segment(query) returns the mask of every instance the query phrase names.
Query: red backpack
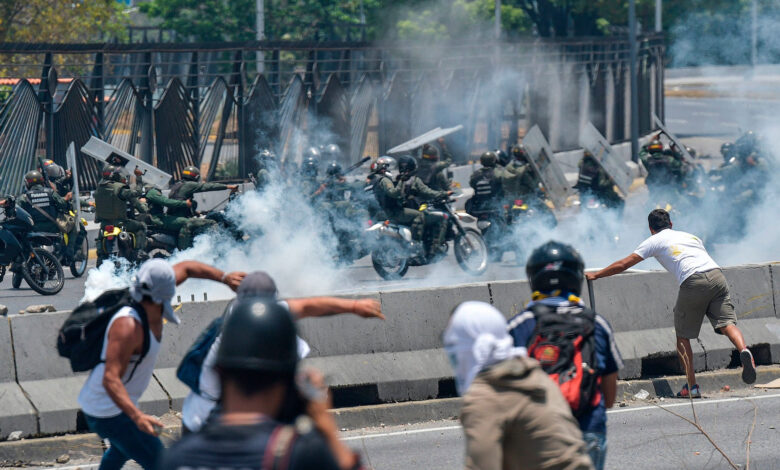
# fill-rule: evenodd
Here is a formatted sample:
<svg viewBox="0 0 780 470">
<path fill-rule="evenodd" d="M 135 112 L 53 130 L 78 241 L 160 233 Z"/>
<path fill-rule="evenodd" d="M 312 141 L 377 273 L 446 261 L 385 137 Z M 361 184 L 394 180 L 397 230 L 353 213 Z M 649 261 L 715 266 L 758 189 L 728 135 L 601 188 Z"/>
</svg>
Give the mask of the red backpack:
<svg viewBox="0 0 780 470">
<path fill-rule="evenodd" d="M 600 384 L 600 377 L 595 369 L 596 363 L 595 338 L 595 312 L 585 308 L 579 313 L 557 313 L 554 307 L 536 303 L 531 308 L 536 320 L 536 326 L 528 344 L 528 355 L 539 361 L 543 370 L 558 384 L 563 395 L 571 407 L 574 416 L 579 417 L 598 406 L 601 399 Z"/>
</svg>

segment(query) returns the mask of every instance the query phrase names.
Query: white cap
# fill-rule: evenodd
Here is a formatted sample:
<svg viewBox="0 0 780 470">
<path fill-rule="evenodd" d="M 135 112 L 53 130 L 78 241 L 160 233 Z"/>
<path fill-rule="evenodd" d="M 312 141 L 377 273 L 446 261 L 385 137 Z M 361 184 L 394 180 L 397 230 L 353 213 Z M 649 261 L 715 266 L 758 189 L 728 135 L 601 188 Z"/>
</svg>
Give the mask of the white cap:
<svg viewBox="0 0 780 470">
<path fill-rule="evenodd" d="M 171 300 L 176 292 L 176 279 L 174 271 L 171 265 L 165 261 L 160 259 L 152 259 L 143 263 L 131 280 L 130 294 L 135 301 L 140 302 L 144 296 L 151 298 L 153 302 L 163 305 L 163 318 L 176 324 L 180 324 L 180 320 L 173 311 Z"/>
</svg>

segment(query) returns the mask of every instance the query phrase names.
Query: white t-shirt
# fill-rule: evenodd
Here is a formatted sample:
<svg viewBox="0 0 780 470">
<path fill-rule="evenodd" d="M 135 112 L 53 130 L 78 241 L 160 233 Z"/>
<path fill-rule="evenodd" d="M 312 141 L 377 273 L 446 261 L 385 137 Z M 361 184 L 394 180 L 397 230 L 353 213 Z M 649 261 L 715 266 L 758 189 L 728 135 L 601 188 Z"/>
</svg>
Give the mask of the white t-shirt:
<svg viewBox="0 0 780 470">
<path fill-rule="evenodd" d="M 182 408 L 182 422 L 190 431 L 195 432 L 200 430 L 221 397 L 221 385 L 216 368 L 216 358 L 221 338 L 219 334 L 210 348 L 204 360 L 199 378 L 199 394 L 192 391 L 185 397 Z M 310 346 L 298 336 L 297 340 L 298 354 L 299 358 L 304 358 L 310 353 Z M 282 300 L 279 304 L 289 310 L 289 305 Z"/>
<path fill-rule="evenodd" d="M 665 269 L 676 276 L 678 280 L 678 284 L 682 284 L 687 278 L 693 274 L 708 271 L 719 267 L 706 251 L 702 242 L 698 237 L 685 232 L 668 229 L 664 229 L 642 242 L 633 253 L 644 259 L 654 256 Z"/>
<path fill-rule="evenodd" d="M 108 394 L 102 384 L 105 368 L 105 362 L 101 362 L 92 370 L 80 392 L 78 399 L 79 405 L 85 414 L 98 418 L 109 418 L 117 416 L 122 412 Z M 153 374 L 156 360 L 160 347 L 160 342 L 149 329 L 150 341 L 149 350 L 140 363 L 135 367 L 140 356 L 133 354 L 122 379 L 124 386 L 133 403 L 137 406 L 139 399 L 148 386 Z M 101 360 L 105 360 L 109 332 L 114 323 L 118 318 L 131 317 L 142 324 L 140 316 L 132 307 L 127 306 L 122 308 L 112 317 L 106 330 L 101 355 Z"/>
</svg>

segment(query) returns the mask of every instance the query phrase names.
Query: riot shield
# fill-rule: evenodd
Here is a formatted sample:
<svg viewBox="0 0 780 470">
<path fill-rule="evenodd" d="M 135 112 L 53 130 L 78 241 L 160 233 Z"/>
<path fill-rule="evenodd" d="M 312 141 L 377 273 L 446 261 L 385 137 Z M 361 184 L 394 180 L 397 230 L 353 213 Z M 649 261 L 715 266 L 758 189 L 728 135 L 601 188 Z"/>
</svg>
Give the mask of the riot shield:
<svg viewBox="0 0 780 470">
<path fill-rule="evenodd" d="M 528 154 L 531 165 L 534 171 L 544 187 L 547 195 L 553 203 L 556 209 L 560 210 L 564 207 L 567 197 L 571 194 L 572 190 L 567 181 L 562 170 L 555 160 L 553 151 L 546 139 L 537 125 L 534 125 L 526 134 L 522 142 Z"/>
<path fill-rule="evenodd" d="M 682 155 L 685 162 L 692 165 L 695 163 L 693 158 L 687 150 L 685 146 L 679 140 L 676 136 L 667 129 L 657 115 L 653 114 L 653 118 L 655 123 L 661 130 L 669 139 L 672 143 L 676 145 Z"/>
<path fill-rule="evenodd" d="M 388 155 L 403 153 L 407 153 L 420 147 L 427 143 L 429 143 L 463 129 L 462 124 L 457 126 L 443 129 L 439 127 L 427 132 L 393 148 L 387 151 Z"/>
<path fill-rule="evenodd" d="M 624 160 L 618 155 L 614 151 L 609 143 L 600 133 L 592 123 L 588 121 L 588 124 L 581 129 L 579 142 L 583 149 L 590 152 L 601 167 L 608 175 L 619 189 L 623 196 L 626 197 L 633 182 L 633 177 L 629 168 Z"/>
<path fill-rule="evenodd" d="M 112 160 L 116 160 L 128 175 L 133 175 L 135 169 L 138 168 L 143 172 L 144 183 L 153 185 L 161 190 L 167 188 L 171 179 L 171 175 L 103 141 L 93 136 L 81 149 L 82 152 L 102 162 L 107 162 L 110 156 Z"/>
<path fill-rule="evenodd" d="M 77 223 L 80 223 L 81 219 L 81 211 L 79 187 L 78 172 L 76 158 L 75 143 L 71 141 L 66 151 L 66 161 L 68 166 L 72 173 L 73 184 L 72 193 L 72 199 L 75 210 Z"/>
</svg>

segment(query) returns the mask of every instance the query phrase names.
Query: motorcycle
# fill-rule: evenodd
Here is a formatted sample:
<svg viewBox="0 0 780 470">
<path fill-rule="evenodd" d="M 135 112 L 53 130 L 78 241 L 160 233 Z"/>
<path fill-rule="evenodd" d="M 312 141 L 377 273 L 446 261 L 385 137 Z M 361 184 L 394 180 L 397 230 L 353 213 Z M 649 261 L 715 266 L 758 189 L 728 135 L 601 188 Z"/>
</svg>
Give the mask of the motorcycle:
<svg viewBox="0 0 780 470">
<path fill-rule="evenodd" d="M 14 283 L 17 288 L 23 278 L 33 290 L 42 295 L 54 295 L 61 291 L 64 285 L 64 273 L 61 265 L 56 256 L 45 249 L 32 246 L 29 236 L 34 227 L 34 221 L 29 213 L 15 204 L 15 198 L 8 196 L 2 203 L 4 218 L 0 223 L 0 265 L 11 265 L 10 269 L 14 274 Z"/>
<path fill-rule="evenodd" d="M 62 264 L 65 257 L 65 252 L 68 242 L 68 234 L 64 234 L 60 232 L 30 232 L 29 237 L 33 246 L 43 248 L 52 253 L 57 257 L 58 261 Z M 78 221 L 79 227 L 78 239 L 81 240 L 77 247 L 75 257 L 69 264 L 70 271 L 74 278 L 80 278 L 86 271 L 88 263 L 89 242 L 88 242 L 86 229 L 87 221 L 83 218 Z M 75 218 L 75 214 L 71 211 L 70 215 Z"/>
<path fill-rule="evenodd" d="M 125 229 L 124 225 L 121 222 L 117 225 L 106 225 L 103 229 L 98 231 L 98 237 L 96 241 L 99 248 L 102 248 L 102 253 L 99 249 L 96 263 L 96 267 L 100 267 L 102 263 L 111 258 L 117 259 L 122 257 L 131 263 L 139 263 L 144 261 L 149 257 L 146 253 L 141 251 L 136 248 L 137 244 L 135 234 Z M 120 268 L 121 262 L 115 261 L 116 267 Z"/>
<path fill-rule="evenodd" d="M 444 199 L 430 205 L 424 204 L 420 207 L 421 211 L 433 212 L 441 215 L 445 218 L 447 226 L 444 249 L 431 256 L 427 255 L 431 239 L 426 235 L 422 241 L 413 239 L 411 229 L 405 226 L 394 224 L 387 220 L 373 225 L 367 231 L 375 237 L 371 253 L 372 264 L 375 270 L 383 279 L 390 280 L 403 278 L 410 266 L 421 266 L 435 263 L 446 257 L 450 241 L 453 243 L 453 250 L 458 264 L 463 271 L 478 277 L 486 271 L 488 263 L 488 249 L 482 236 L 477 229 L 464 227 L 462 221 L 472 222 L 476 219 L 466 214 L 456 214 L 451 205 L 454 200 Z"/>
</svg>

